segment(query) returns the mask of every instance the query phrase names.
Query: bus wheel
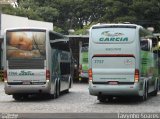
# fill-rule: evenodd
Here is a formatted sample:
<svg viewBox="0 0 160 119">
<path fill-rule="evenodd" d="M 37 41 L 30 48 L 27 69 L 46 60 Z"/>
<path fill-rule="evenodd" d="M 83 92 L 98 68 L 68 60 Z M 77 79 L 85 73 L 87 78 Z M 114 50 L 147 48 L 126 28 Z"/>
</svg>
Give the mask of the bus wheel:
<svg viewBox="0 0 160 119">
<path fill-rule="evenodd" d="M 157 96 L 158 90 L 158 84 L 157 82 L 156 89 L 150 94 L 153 96 Z"/>
<path fill-rule="evenodd" d="M 13 98 L 18 101 L 22 100 L 23 99 L 22 95 L 18 94 L 13 94 Z"/>
<path fill-rule="evenodd" d="M 23 99 L 26 99 L 24 100 L 28 99 L 28 94 L 24 94 L 23 96 L 22 94 Z"/>
<path fill-rule="evenodd" d="M 70 89 L 72 86 L 72 80 L 74 79 L 70 78 L 69 87 Z"/>
<path fill-rule="evenodd" d="M 55 98 L 58 98 L 60 94 L 60 81 L 57 81 L 56 85 L 56 89 Z"/>
<path fill-rule="evenodd" d="M 107 98 L 109 102 L 113 101 L 113 97 L 109 97 Z"/>
<path fill-rule="evenodd" d="M 52 99 L 56 98 L 55 97 L 55 95 L 53 94 L 49 94 L 49 98 Z"/>
<path fill-rule="evenodd" d="M 103 103 L 106 102 L 106 97 L 102 96 L 99 96 L 97 97 L 99 101 Z"/>
</svg>

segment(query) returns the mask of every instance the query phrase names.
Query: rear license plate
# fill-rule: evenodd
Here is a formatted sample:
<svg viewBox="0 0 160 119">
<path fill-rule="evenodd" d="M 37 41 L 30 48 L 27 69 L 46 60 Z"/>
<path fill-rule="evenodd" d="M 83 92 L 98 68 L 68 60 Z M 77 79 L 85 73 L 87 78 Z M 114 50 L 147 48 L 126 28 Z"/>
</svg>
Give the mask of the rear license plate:
<svg viewBox="0 0 160 119">
<path fill-rule="evenodd" d="M 30 85 L 32 83 L 29 81 L 23 81 L 23 83 L 21 84 L 26 85 Z"/>
<path fill-rule="evenodd" d="M 109 82 L 109 85 L 118 85 L 118 82 Z"/>
</svg>

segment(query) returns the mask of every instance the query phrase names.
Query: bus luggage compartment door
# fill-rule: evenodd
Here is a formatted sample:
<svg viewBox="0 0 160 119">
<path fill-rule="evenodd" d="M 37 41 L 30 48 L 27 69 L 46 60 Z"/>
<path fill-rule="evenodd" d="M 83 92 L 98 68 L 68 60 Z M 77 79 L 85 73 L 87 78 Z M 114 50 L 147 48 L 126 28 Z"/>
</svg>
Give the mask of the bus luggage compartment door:
<svg viewBox="0 0 160 119">
<path fill-rule="evenodd" d="M 46 74 L 45 76 L 46 70 L 40 70 L 42 69 L 36 70 L 38 69 L 33 70 L 32 68 L 32 70 L 26 69 L 22 70 L 16 69 L 9 69 L 8 72 L 8 83 L 11 84 L 27 85 L 36 84 L 42 84 L 42 82 L 45 83 L 46 81 Z"/>
<path fill-rule="evenodd" d="M 110 57 L 106 56 L 108 57 L 93 57 L 92 60 L 92 68 L 93 78 L 93 82 L 105 83 L 114 82 L 121 83 L 125 82 L 127 83 L 134 82 L 135 65 L 135 58 L 133 57 Z"/>
</svg>

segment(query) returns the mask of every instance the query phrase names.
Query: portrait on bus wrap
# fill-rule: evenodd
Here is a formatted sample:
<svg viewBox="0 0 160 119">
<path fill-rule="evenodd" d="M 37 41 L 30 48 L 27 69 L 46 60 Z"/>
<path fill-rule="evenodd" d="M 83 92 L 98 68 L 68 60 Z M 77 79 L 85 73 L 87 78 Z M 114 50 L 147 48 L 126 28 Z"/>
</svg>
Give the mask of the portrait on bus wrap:
<svg viewBox="0 0 160 119">
<path fill-rule="evenodd" d="M 45 58 L 45 42 L 46 36 L 45 32 L 40 31 L 8 31 L 6 37 L 7 53 L 7 57 L 8 59 L 23 58 L 30 58 L 28 59 L 35 58 Z"/>
</svg>

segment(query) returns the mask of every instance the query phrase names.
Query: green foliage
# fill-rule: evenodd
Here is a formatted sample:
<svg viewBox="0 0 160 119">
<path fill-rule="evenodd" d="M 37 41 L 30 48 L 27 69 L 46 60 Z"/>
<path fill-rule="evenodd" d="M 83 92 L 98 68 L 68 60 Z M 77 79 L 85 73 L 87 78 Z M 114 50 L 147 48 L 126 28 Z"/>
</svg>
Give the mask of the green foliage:
<svg viewBox="0 0 160 119">
<path fill-rule="evenodd" d="M 56 26 L 54 26 L 54 31 L 56 32 L 63 33 L 65 31 L 61 28 Z"/>
<path fill-rule="evenodd" d="M 98 23 L 94 22 L 88 25 L 86 25 L 81 29 L 76 29 L 74 33 L 72 34 L 79 35 L 85 35 L 89 34 L 89 30 L 92 25 L 96 24 Z"/>
<path fill-rule="evenodd" d="M 57 9 L 50 7 L 41 7 L 37 9 L 36 8 L 36 12 L 38 15 L 39 16 L 45 20 L 43 21 L 53 22 L 54 18 L 59 16 L 59 13 Z"/>
<path fill-rule="evenodd" d="M 88 34 L 88 29 L 84 28 L 83 29 L 79 29 L 75 30 L 76 31 L 72 34 L 79 35 L 84 35 Z"/>
<path fill-rule="evenodd" d="M 44 0 L 18 0 L 18 7 L 14 8 L 9 5 L 2 7 L 3 14 L 4 13 L 27 17 L 34 20 L 41 20 L 51 22 L 53 22 L 55 30 L 61 32 L 65 34 L 68 34 L 68 29 L 75 29 L 75 34 L 85 34 L 86 29 L 89 29 L 85 27 L 87 27 L 94 23 L 102 22 L 105 23 L 116 23 L 129 22 L 139 24 L 145 27 L 154 27 L 156 31 L 154 32 L 160 32 L 160 1 L 156 0 Z"/>
</svg>

